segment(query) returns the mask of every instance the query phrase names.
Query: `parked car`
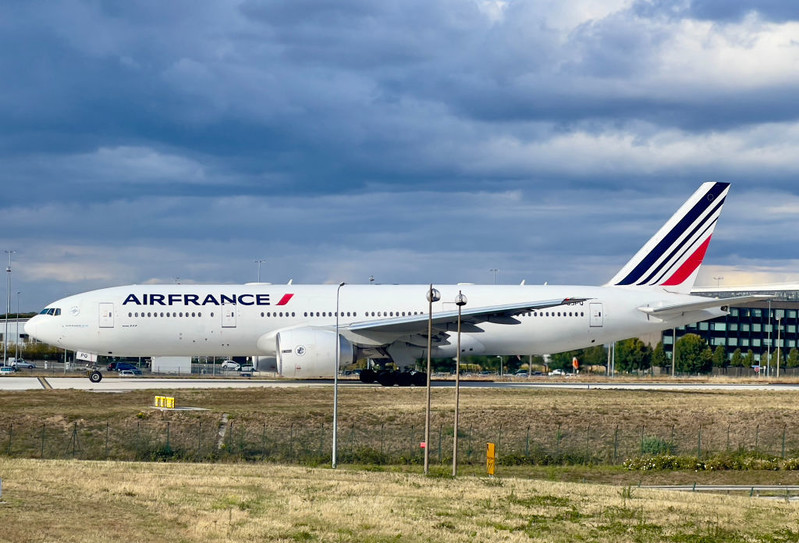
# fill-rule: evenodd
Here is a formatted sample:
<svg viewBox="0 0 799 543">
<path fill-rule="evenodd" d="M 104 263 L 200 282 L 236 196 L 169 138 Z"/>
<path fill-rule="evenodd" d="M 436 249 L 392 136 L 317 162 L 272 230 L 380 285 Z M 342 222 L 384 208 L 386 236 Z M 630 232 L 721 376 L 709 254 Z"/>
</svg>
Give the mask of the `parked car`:
<svg viewBox="0 0 799 543">
<path fill-rule="evenodd" d="M 226 371 L 239 371 L 241 368 L 240 364 L 232 360 L 224 360 L 221 365 L 221 370 Z"/>
<path fill-rule="evenodd" d="M 9 365 L 17 369 L 35 369 L 36 365 L 28 362 L 23 359 L 17 359 L 11 358 L 9 364 Z"/>
<path fill-rule="evenodd" d="M 16 368 L 15 368 L 11 366 L 0 366 L 0 375 L 11 375 L 16 372 Z"/>
<path fill-rule="evenodd" d="M 109 371 L 114 371 L 121 372 L 126 370 L 134 373 L 132 374 L 138 375 L 142 374 L 141 370 L 132 364 L 124 362 L 118 362 L 116 363 L 109 364 Z"/>
<path fill-rule="evenodd" d="M 131 376 L 142 375 L 142 372 L 137 368 L 133 368 L 135 369 L 123 369 L 118 372 L 119 376 Z"/>
</svg>

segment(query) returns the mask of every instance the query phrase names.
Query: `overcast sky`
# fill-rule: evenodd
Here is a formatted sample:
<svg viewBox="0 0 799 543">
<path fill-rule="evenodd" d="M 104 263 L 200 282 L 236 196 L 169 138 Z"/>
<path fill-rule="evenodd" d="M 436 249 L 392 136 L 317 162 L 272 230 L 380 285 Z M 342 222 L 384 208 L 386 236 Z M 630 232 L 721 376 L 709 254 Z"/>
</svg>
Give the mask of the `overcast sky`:
<svg viewBox="0 0 799 543">
<path fill-rule="evenodd" d="M 703 181 L 729 181 L 733 185 L 699 279 L 705 284 L 799 280 L 799 5 L 795 1 L 677 0 L 533 0 L 527 1 L 429 0 L 65 1 L 45 3 L 9 0 L 0 4 L 0 249 L 13 250 L 12 310 L 34 311 L 57 298 L 95 288 L 134 282 L 255 282 L 261 258 L 261 281 L 379 283 L 469 282 L 603 284 L 618 270 Z"/>
</svg>

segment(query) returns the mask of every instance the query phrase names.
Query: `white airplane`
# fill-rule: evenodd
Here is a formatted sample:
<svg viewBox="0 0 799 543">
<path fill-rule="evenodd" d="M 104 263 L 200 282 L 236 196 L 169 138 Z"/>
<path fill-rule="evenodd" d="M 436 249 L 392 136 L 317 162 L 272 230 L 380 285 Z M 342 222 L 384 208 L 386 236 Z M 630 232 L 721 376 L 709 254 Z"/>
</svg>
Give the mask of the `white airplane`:
<svg viewBox="0 0 799 543">
<path fill-rule="evenodd" d="M 729 183 L 704 183 L 647 243 L 605 286 L 511 285 L 383 285 L 276 285 L 261 283 L 238 285 L 135 285 L 107 288 L 67 297 L 50 304 L 24 326 L 26 333 L 44 343 L 97 356 L 252 356 L 259 370 L 274 371 L 287 378 L 331 377 L 335 370 L 336 350 L 339 346 L 339 368 L 363 357 L 392 362 L 407 371 L 427 355 L 430 291 L 441 295 L 432 305 L 432 357 L 456 357 L 457 295 L 463 295 L 461 355 L 523 355 L 553 353 L 604 344 L 725 315 L 729 305 L 763 298 L 753 295 L 719 299 L 689 295 L 729 189 Z M 380 384 L 424 384 L 426 373 L 405 371 L 380 373 Z M 374 373 L 363 372 L 363 379 L 374 379 Z M 91 378 L 102 379 L 98 371 Z"/>
</svg>

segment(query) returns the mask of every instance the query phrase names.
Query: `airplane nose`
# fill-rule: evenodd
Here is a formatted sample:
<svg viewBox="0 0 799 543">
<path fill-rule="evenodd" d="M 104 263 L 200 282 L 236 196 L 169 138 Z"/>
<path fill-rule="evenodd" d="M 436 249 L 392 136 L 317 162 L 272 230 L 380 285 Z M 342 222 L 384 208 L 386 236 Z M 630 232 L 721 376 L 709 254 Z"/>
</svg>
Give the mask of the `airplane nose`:
<svg viewBox="0 0 799 543">
<path fill-rule="evenodd" d="M 41 315 L 37 315 L 27 321 L 24 325 L 24 330 L 27 335 L 31 337 L 40 341 L 43 341 L 43 338 L 41 337 L 42 317 Z"/>
</svg>

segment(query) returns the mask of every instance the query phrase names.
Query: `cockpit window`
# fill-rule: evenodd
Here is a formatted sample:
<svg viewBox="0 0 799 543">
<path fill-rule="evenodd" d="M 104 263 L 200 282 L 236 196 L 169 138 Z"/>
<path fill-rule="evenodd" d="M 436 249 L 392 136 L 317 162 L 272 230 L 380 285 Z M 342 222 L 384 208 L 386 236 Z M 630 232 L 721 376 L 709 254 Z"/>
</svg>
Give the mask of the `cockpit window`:
<svg viewBox="0 0 799 543">
<path fill-rule="evenodd" d="M 45 308 L 39 313 L 42 315 L 47 315 L 58 316 L 62 313 L 60 308 Z"/>
</svg>

